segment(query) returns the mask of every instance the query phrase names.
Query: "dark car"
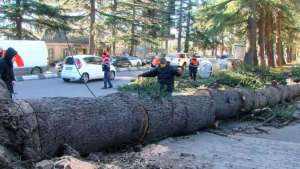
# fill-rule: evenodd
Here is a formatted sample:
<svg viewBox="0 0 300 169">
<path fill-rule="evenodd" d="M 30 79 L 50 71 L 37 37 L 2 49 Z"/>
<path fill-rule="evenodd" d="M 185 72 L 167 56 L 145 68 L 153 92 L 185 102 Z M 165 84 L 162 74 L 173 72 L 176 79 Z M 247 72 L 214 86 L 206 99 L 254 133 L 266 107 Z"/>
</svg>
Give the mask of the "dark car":
<svg viewBox="0 0 300 169">
<path fill-rule="evenodd" d="M 130 61 L 129 61 L 128 57 L 114 57 L 116 58 L 112 61 L 112 65 L 116 66 L 117 67 L 131 67 L 132 66 Z"/>
</svg>

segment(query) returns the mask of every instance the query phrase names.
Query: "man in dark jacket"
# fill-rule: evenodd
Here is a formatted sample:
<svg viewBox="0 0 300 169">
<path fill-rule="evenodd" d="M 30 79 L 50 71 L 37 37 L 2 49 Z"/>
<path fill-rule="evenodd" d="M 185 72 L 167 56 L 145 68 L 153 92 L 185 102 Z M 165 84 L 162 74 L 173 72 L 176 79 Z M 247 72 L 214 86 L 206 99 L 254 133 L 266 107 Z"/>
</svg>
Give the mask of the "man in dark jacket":
<svg viewBox="0 0 300 169">
<path fill-rule="evenodd" d="M 174 77 L 176 76 L 180 76 L 182 72 L 181 70 L 177 69 L 169 64 L 166 60 L 165 58 L 161 58 L 160 61 L 159 65 L 158 67 L 151 70 L 140 75 L 138 76 L 141 77 L 156 77 L 157 75 L 157 79 L 160 85 L 160 96 L 164 91 L 169 96 L 171 96 L 174 88 Z"/>
<path fill-rule="evenodd" d="M 13 69 L 13 65 L 14 59 L 17 53 L 13 48 L 8 48 L 5 53 L 4 57 L 0 59 L 0 78 L 5 82 L 8 89 L 10 91 L 11 97 L 14 92 L 13 83 L 14 80 L 15 82 L 15 78 Z"/>
</svg>

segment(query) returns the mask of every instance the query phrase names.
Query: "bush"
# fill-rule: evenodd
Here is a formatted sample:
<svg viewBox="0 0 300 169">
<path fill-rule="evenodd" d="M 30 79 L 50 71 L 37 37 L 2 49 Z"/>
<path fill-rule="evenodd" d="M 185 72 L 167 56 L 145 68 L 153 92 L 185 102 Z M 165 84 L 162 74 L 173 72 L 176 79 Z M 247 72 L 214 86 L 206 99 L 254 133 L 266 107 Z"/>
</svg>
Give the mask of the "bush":
<svg viewBox="0 0 300 169">
<path fill-rule="evenodd" d="M 298 65 L 297 67 L 293 67 L 291 71 L 291 75 L 294 77 L 300 78 L 300 68 Z"/>
<path fill-rule="evenodd" d="M 214 80 L 215 83 L 223 85 L 230 87 L 234 87 L 239 86 L 254 89 L 260 88 L 264 86 L 264 83 L 262 82 L 256 77 L 252 75 L 244 74 L 236 72 L 230 71 L 222 71 L 215 75 Z"/>
<path fill-rule="evenodd" d="M 151 96 L 158 95 L 159 93 L 159 85 L 157 82 L 156 78 L 140 78 L 129 84 L 119 88 L 120 91 L 131 92 L 139 94 L 141 96 Z"/>
</svg>

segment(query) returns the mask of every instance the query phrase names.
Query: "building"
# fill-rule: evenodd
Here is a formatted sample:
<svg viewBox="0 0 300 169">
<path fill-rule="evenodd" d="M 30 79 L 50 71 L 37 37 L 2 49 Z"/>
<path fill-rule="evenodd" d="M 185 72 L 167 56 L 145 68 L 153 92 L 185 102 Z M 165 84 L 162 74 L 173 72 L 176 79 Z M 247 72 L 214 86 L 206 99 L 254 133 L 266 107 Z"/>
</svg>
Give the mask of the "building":
<svg viewBox="0 0 300 169">
<path fill-rule="evenodd" d="M 42 39 L 44 42 L 45 40 L 48 50 L 48 56 L 49 64 L 56 63 L 54 62 L 62 61 L 66 56 L 78 54 L 86 54 L 88 53 L 89 45 L 89 38 L 87 37 L 67 37 L 64 33 L 58 32 L 60 33 L 56 33 L 53 35 L 44 35 Z"/>
</svg>

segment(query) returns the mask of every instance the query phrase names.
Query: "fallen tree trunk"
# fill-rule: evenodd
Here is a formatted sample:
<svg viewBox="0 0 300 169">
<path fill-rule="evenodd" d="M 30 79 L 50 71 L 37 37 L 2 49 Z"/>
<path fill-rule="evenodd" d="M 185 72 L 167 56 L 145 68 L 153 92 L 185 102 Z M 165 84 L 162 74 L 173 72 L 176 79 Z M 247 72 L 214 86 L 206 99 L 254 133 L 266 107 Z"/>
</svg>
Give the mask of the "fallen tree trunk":
<svg viewBox="0 0 300 169">
<path fill-rule="evenodd" d="M 0 140 L 3 145 L 21 154 L 24 159 L 29 159 L 38 160 L 54 156 L 63 144 L 67 144 L 74 148 L 82 154 L 98 151 L 103 148 L 144 141 L 148 142 L 166 137 L 191 133 L 197 131 L 202 128 L 208 127 L 217 119 L 229 117 L 234 115 L 241 111 L 246 112 L 258 108 L 262 108 L 269 105 L 273 105 L 285 100 L 289 100 L 296 96 L 300 96 L 300 85 L 293 86 L 273 86 L 261 90 L 255 91 L 244 89 L 236 89 L 225 91 L 210 90 L 206 95 L 195 93 L 195 96 L 177 96 L 170 98 L 159 99 L 147 98 L 139 98 L 131 94 L 119 93 L 100 98 L 47 98 L 28 100 L 13 102 L 6 100 L 0 100 Z"/>
</svg>

